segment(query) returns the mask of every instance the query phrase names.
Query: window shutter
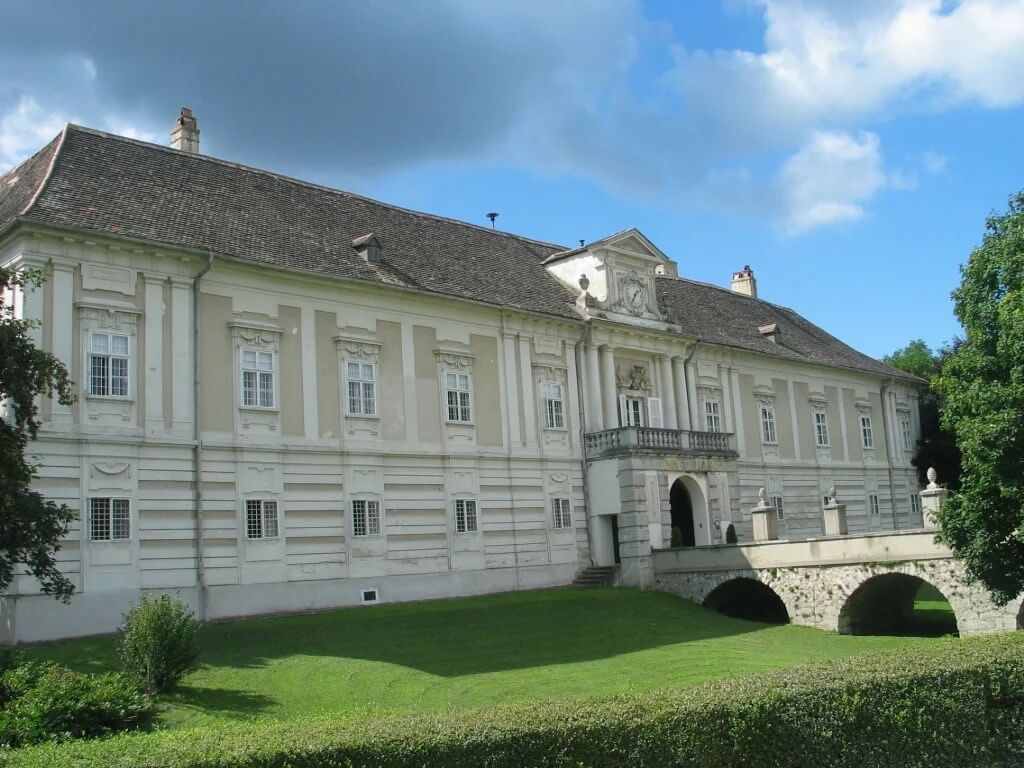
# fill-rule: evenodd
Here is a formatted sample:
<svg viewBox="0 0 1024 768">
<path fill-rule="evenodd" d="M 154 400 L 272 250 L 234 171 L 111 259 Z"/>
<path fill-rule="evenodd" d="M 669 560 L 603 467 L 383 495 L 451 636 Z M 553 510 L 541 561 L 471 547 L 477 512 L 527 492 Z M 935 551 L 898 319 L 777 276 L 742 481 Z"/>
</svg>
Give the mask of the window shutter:
<svg viewBox="0 0 1024 768">
<path fill-rule="evenodd" d="M 662 403 L 660 398 L 647 397 L 648 417 L 648 425 L 653 428 L 663 428 Z"/>
<path fill-rule="evenodd" d="M 625 395 L 620 394 L 618 397 L 619 409 L 619 419 L 620 427 L 628 426 L 628 415 L 626 399 Z"/>
</svg>

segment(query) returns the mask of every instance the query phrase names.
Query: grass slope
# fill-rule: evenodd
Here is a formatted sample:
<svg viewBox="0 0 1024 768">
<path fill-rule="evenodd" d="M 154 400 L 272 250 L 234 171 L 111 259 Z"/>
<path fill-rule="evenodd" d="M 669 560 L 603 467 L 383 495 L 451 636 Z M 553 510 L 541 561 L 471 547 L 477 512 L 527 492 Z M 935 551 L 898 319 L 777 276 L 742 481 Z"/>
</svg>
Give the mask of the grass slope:
<svg viewBox="0 0 1024 768">
<path fill-rule="evenodd" d="M 322 713 L 354 714 L 371 711 L 432 710 L 484 706 L 499 703 L 604 695 L 682 685 L 903 645 L 908 638 L 845 636 L 792 625 L 771 626 L 729 618 L 666 594 L 611 588 L 607 590 L 548 590 L 211 624 L 203 630 L 201 665 L 168 700 L 163 722 L 173 727 L 252 717 L 291 717 Z M 61 642 L 32 648 L 31 656 L 56 660 L 80 670 L 100 672 L 116 668 L 112 637 Z"/>
</svg>

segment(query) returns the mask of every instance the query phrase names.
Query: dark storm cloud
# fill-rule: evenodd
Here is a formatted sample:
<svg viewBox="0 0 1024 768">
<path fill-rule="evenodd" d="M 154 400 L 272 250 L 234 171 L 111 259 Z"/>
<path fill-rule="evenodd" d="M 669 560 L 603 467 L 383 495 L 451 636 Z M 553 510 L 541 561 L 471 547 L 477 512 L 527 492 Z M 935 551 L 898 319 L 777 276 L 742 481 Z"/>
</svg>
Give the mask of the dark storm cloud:
<svg viewBox="0 0 1024 768">
<path fill-rule="evenodd" d="M 178 106 L 188 104 L 199 117 L 205 146 L 233 158 L 294 171 L 376 171 L 451 157 L 468 158 L 502 147 L 527 116 L 570 109 L 575 95 L 612 77 L 635 21 L 628 3 L 607 5 L 580 22 L 581 5 L 544 10 L 544 6 L 488 7 L 476 2 L 324 2 L 141 2 L 134 0 L 81 3 L 36 0 L 7 8 L 7 41 L 0 60 L 8 70 L 34 68 L 33 96 L 42 103 L 48 89 L 58 96 L 62 110 L 136 115 L 151 130 L 168 132 Z M 80 84 L 67 70 L 78 62 Z"/>
</svg>

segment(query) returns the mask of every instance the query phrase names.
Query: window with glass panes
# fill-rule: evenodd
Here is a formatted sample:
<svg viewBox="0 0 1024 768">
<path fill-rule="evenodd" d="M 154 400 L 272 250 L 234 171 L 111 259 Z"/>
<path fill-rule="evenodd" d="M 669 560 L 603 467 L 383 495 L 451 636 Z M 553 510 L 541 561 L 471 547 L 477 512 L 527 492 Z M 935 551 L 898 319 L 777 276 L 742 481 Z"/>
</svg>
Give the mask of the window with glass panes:
<svg viewBox="0 0 1024 768">
<path fill-rule="evenodd" d="M 880 505 L 879 496 L 876 494 L 868 494 L 868 510 L 871 515 L 879 515 L 880 511 Z"/>
<path fill-rule="evenodd" d="M 909 495 L 910 500 L 910 504 L 912 512 L 916 514 L 922 514 L 922 504 L 921 500 L 920 495 L 916 493 L 913 493 Z"/>
<path fill-rule="evenodd" d="M 553 501 L 553 527 L 557 529 L 572 527 L 572 515 L 570 498 L 556 498 L 551 501 Z"/>
<path fill-rule="evenodd" d="M 276 500 L 249 499 L 245 502 L 246 514 L 246 535 L 248 539 L 260 539 L 277 538 L 279 534 L 278 506 Z"/>
<path fill-rule="evenodd" d="M 270 351 L 248 350 L 242 350 L 241 357 L 241 370 L 242 404 L 247 407 L 255 407 L 270 408 L 274 407 L 274 354 Z"/>
<path fill-rule="evenodd" d="M 642 426 L 643 419 L 644 403 L 641 398 L 631 397 L 626 396 L 621 398 L 621 407 L 625 409 L 622 415 L 623 426 Z"/>
<path fill-rule="evenodd" d="M 376 415 L 376 398 L 375 365 L 367 362 L 349 361 L 346 366 L 347 374 L 347 414 L 352 415 L 372 416 Z"/>
<path fill-rule="evenodd" d="M 768 444 L 775 444 L 777 441 L 776 424 L 774 407 L 769 405 L 762 405 L 760 409 L 761 416 L 762 436 L 763 443 Z"/>
<path fill-rule="evenodd" d="M 782 521 L 784 518 L 784 503 L 782 495 L 773 495 L 770 499 L 771 506 L 775 507 L 777 519 Z"/>
<path fill-rule="evenodd" d="M 721 416 L 718 402 L 713 400 L 708 400 L 704 401 L 705 421 L 706 431 L 716 433 L 721 432 Z"/>
<path fill-rule="evenodd" d="M 563 390 L 561 383 L 544 383 L 542 387 L 542 395 L 545 417 L 545 426 L 549 429 L 561 429 L 565 428 Z"/>
<path fill-rule="evenodd" d="M 826 411 L 820 410 L 815 410 L 814 414 L 815 436 L 816 446 L 821 447 L 827 447 L 829 444 L 829 430 Z"/>
<path fill-rule="evenodd" d="M 862 448 L 873 448 L 873 430 L 871 416 L 863 413 L 860 417 L 860 422 L 862 442 Z"/>
<path fill-rule="evenodd" d="M 130 504 L 127 498 L 96 497 L 89 500 L 89 529 L 90 539 L 94 541 L 102 541 L 125 540 L 130 538 Z"/>
<path fill-rule="evenodd" d="M 471 404 L 471 379 L 469 374 L 459 373 L 447 373 L 445 377 L 446 387 L 447 421 L 468 423 L 472 421 Z"/>
<path fill-rule="evenodd" d="M 352 500 L 352 519 L 353 535 L 357 537 L 370 536 L 379 536 L 381 532 L 380 507 L 379 502 L 375 500 Z"/>
<path fill-rule="evenodd" d="M 105 333 L 89 333 L 88 389 L 90 396 L 127 397 L 129 393 L 129 376 L 130 344 L 128 335 Z"/>
<path fill-rule="evenodd" d="M 455 528 L 457 533 L 465 533 L 478 531 L 478 522 L 477 505 L 475 500 L 459 499 L 455 501 Z"/>
<path fill-rule="evenodd" d="M 912 447 L 911 423 L 908 415 L 901 415 L 900 422 L 903 447 L 906 450 L 910 450 Z"/>
</svg>

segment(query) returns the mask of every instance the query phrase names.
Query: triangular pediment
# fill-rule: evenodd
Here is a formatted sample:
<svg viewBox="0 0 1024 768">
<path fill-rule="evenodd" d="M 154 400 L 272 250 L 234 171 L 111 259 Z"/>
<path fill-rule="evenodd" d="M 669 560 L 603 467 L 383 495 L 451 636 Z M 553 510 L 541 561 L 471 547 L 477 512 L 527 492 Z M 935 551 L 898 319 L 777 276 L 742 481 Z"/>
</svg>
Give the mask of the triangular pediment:
<svg viewBox="0 0 1024 768">
<path fill-rule="evenodd" d="M 670 261 L 666 255 L 636 228 L 632 228 L 612 235 L 590 244 L 589 249 L 593 251 L 605 249 L 624 255 L 632 256 L 658 263 L 666 263 Z"/>
</svg>

